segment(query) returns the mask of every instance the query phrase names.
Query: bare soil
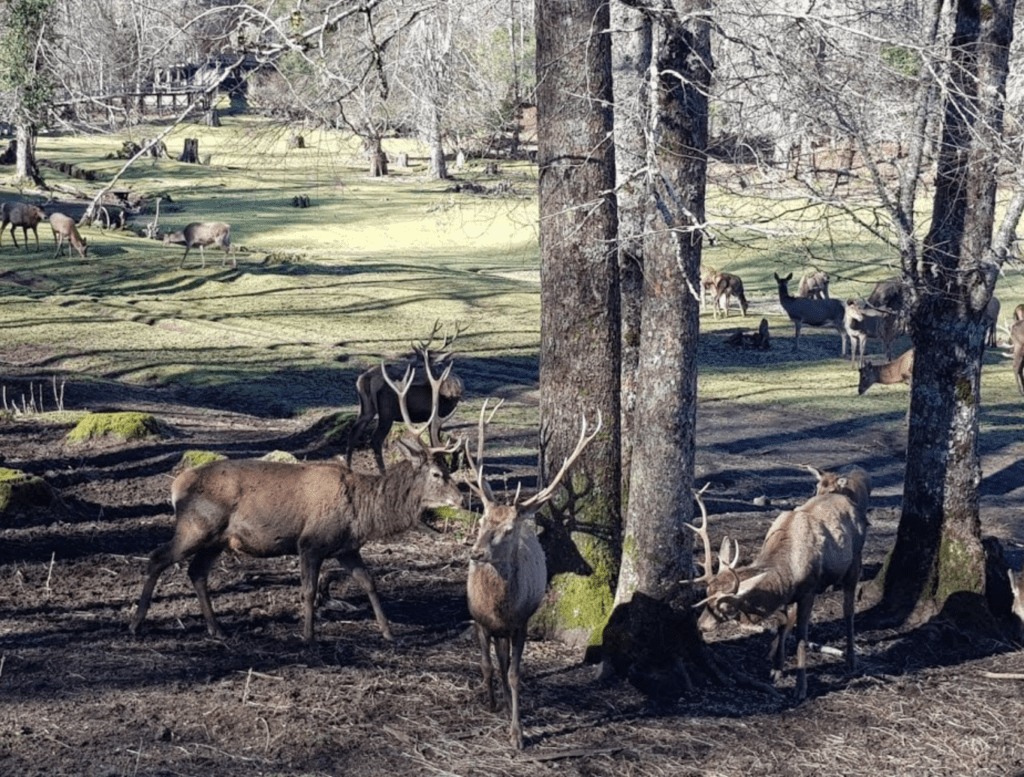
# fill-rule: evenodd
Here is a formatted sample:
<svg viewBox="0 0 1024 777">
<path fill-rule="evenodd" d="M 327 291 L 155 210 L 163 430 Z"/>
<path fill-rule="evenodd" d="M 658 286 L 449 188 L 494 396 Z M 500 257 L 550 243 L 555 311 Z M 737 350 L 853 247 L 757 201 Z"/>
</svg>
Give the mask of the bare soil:
<svg viewBox="0 0 1024 777">
<path fill-rule="evenodd" d="M 812 653 L 807 702 L 794 704 L 792 675 L 785 678 L 777 695 L 718 685 L 695 673 L 696 690 L 679 700 L 650 699 L 622 679 L 599 683 L 579 652 L 550 642 L 530 641 L 524 660 L 523 719 L 528 743 L 521 754 L 508 747 L 506 713 L 486 710 L 464 594 L 468 547 L 463 531 L 451 527 L 442 537 L 409 536 L 365 549 L 397 638 L 383 640 L 364 594 L 339 582 L 318 614 L 318 644 L 307 647 L 300 639 L 297 566 L 294 558 L 267 560 L 223 556 L 211 578 L 214 606 L 230 636 L 225 642 L 208 638 L 184 569 L 169 569 L 160 581 L 144 635 L 130 638 L 127 627 L 149 552 L 170 536 L 169 474 L 185 448 L 209 448 L 244 457 L 282 448 L 313 459 L 336 454 L 306 422 L 198 407 L 170 391 L 68 382 L 68 406 L 152 410 L 176 429 L 175 436 L 157 441 L 67 446 L 62 427 L 31 419 L 0 424 L 2 464 L 42 475 L 60 491 L 60 504 L 24 512 L 0 527 L 0 775 L 435 775 L 1024 775 L 1024 653 L 1000 634 L 969 633 L 940 619 L 916 629 L 891 630 L 874 625 L 868 611 L 860 617 L 858 672 L 849 675 L 838 655 Z M 896 417 L 844 422 L 750 404 L 704 403 L 699 414 L 698 482 L 712 481 L 708 497 L 714 538 L 727 531 L 751 555 L 777 512 L 809 496 L 813 480 L 796 465 L 865 466 L 875 479 L 865 580 L 876 574 L 897 528 L 904 455 L 904 429 Z M 985 451 L 983 494 L 985 532 L 1000 535 L 1013 566 L 1021 565 L 1022 443 L 1005 441 Z M 713 650 L 750 675 L 767 681 L 768 634 L 734 627 L 713 635 Z M 838 595 L 819 599 L 811 639 L 833 648 L 843 645 Z M 526 432 L 498 429 L 494 439 L 529 446 Z M 527 472 L 528 460 L 498 456 L 514 476 Z"/>
</svg>

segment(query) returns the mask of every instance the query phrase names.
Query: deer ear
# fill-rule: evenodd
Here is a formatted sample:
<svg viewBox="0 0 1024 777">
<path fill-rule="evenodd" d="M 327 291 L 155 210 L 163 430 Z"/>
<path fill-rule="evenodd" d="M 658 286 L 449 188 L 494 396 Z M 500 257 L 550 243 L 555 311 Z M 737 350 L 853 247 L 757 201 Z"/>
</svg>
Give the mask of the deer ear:
<svg viewBox="0 0 1024 777">
<path fill-rule="evenodd" d="M 415 463 L 424 463 L 427 459 L 427 454 L 422 445 L 414 438 L 408 436 L 399 439 L 396 443 L 406 458 Z"/>
<path fill-rule="evenodd" d="M 742 581 L 738 589 L 735 594 L 735 598 L 741 598 L 756 588 L 756 587 L 763 579 L 767 577 L 768 572 L 766 571 Z"/>
</svg>

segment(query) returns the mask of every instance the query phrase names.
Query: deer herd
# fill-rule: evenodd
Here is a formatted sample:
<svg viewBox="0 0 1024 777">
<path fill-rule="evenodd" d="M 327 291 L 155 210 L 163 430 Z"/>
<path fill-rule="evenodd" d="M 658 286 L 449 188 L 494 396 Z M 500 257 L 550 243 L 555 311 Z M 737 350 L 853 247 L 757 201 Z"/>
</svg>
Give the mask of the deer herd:
<svg viewBox="0 0 1024 777">
<path fill-rule="evenodd" d="M 151 553 L 138 600 L 129 625 L 132 635 L 139 635 L 160 577 L 170 566 L 184 561 L 210 636 L 227 637 L 212 611 L 207 578 L 219 554 L 227 550 L 256 557 L 298 556 L 304 642 L 314 642 L 315 608 L 322 564 L 331 557 L 365 591 L 384 639 L 394 639 L 371 576 L 359 552 L 365 544 L 417 528 L 432 531 L 421 521 L 425 509 L 464 505 L 459 476 L 447 464 L 463 456 L 469 474 L 461 480 L 483 505 L 467 568 L 466 601 L 478 644 L 485 696 L 492 710 L 496 708 L 492 654 L 496 657 L 502 699 L 510 712 L 509 741 L 519 750 L 525 745 L 520 717 L 520 670 L 529 621 L 545 599 L 549 574 L 533 516 L 558 492 L 568 471 L 603 427 L 599 413 L 592 429 L 584 415 L 577 444 L 551 482 L 534 495 L 522 499 L 519 487 L 510 501 L 496 498 L 483 471 L 486 429 L 501 405 L 482 404 L 474 443 L 441 432 L 461 401 L 464 385 L 454 372 L 451 346 L 460 329 L 433 349 L 437 325 L 428 340 L 413 346 L 414 354 L 402 362 L 369 368 L 355 381 L 360 410 L 351 427 L 344 460 L 290 463 L 261 460 L 221 460 L 184 471 L 171 482 L 174 536 Z M 871 478 L 862 468 L 830 473 L 807 465 L 817 481 L 816 494 L 793 509 L 781 512 L 770 526 L 756 556 L 742 563 L 738 544 L 723 537 L 716 564 L 711 548 L 704 489 L 694 492 L 701 523 L 690 526 L 703 545 L 703 573 L 683 583 L 704 588 L 693 608 L 701 610 L 696 625 L 705 632 L 735 618 L 776 627 L 770 655 L 773 681 L 784 675 L 787 636 L 796 627 L 796 698 L 806 698 L 808 633 L 815 596 L 832 587 L 842 589 L 846 668 L 855 670 L 854 607 L 867 528 Z M 913 349 L 893 358 L 892 343 L 901 330 L 902 288 L 897 279 L 880 282 L 866 300 L 829 298 L 829 276 L 822 271 L 804 275 L 795 298 L 788 290 L 792 275 L 776 276 L 779 303 L 794 325 L 794 351 L 804 326 L 834 328 L 860 375 L 859 394 L 874 384 L 910 383 L 913 367 Z M 749 306 L 740 277 L 708 268 L 701 277 L 701 305 L 727 317 L 734 299 L 745 316 Z M 186 246 L 181 265 L 194 248 L 214 245 L 232 254 L 229 224 L 194 223 L 162 239 Z M 1 203 L 0 243 L 8 223 L 16 245 L 15 227 L 34 231 L 38 251 L 38 224 L 47 217 L 40 207 L 23 203 Z M 58 255 L 65 240 L 85 259 L 88 247 L 70 216 L 53 212 L 49 217 Z M 1017 387 L 1024 395 L 1024 305 L 1018 305 L 1009 332 Z M 365 474 L 352 469 L 353 450 L 376 419 L 369 443 L 377 471 Z M 386 466 L 383 450 L 393 423 L 402 420 L 407 434 L 395 443 L 404 459 Z M 1016 616 L 1024 623 L 1024 578 L 1009 574 Z M 864 359 L 867 339 L 880 340 L 887 362 L 874 364 Z M 994 298 L 986 313 L 990 326 L 987 343 L 995 345 L 999 303 Z M 768 342 L 766 322 L 760 336 Z"/>
</svg>

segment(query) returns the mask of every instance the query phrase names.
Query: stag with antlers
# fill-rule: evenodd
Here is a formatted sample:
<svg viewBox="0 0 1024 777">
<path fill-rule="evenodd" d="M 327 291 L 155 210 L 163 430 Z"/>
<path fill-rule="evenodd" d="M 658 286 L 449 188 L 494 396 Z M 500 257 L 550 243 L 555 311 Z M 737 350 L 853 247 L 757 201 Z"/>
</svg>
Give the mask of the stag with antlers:
<svg viewBox="0 0 1024 777">
<path fill-rule="evenodd" d="M 453 414 L 462 396 L 464 383 L 451 369 L 454 356 L 448 349 L 465 329 L 456 321 L 454 334 L 446 333 L 438 348 L 431 348 L 440 330 L 440 322 L 436 322 L 427 340 L 412 344 L 416 356 L 390 368 L 400 371 L 412 369 L 412 379 L 407 400 L 409 414 L 414 422 L 420 423 L 428 417 L 432 418 L 429 429 L 431 445 L 441 446 L 440 433 L 442 424 Z M 376 418 L 377 424 L 370 441 L 379 473 L 385 472 L 383 446 L 394 422 L 401 418 L 397 397 L 393 388 L 393 380 L 386 372 L 387 368 L 383 364 L 366 370 L 356 379 L 356 389 L 359 397 L 360 411 L 350 430 L 346 451 L 346 462 L 350 467 L 353 450 L 368 426 Z M 436 394 L 439 398 L 438 412 L 431 417 L 432 399 Z M 434 370 L 443 370 L 442 377 L 436 381 L 434 377 Z"/>
<path fill-rule="evenodd" d="M 483 502 L 484 512 L 480 519 L 477 539 L 471 551 L 467 587 L 468 603 L 481 653 L 480 663 L 490 708 L 496 710 L 491 655 L 492 642 L 497 659 L 503 699 L 511 708 L 510 740 L 517 749 L 523 749 L 523 736 L 519 710 L 519 679 L 528 621 L 543 601 L 547 582 L 546 559 L 537 537 L 533 515 L 554 496 L 569 469 L 602 428 L 600 412 L 594 430 L 588 434 L 586 418 L 582 421 L 579 441 L 554 478 L 544 489 L 529 498 L 521 499 L 519 487 L 510 505 L 497 504 L 483 474 L 483 452 L 486 426 L 502 403 L 497 404 L 488 416 L 486 401 L 480 415 L 476 460 L 466 454 L 477 483 L 471 487 Z"/>
</svg>

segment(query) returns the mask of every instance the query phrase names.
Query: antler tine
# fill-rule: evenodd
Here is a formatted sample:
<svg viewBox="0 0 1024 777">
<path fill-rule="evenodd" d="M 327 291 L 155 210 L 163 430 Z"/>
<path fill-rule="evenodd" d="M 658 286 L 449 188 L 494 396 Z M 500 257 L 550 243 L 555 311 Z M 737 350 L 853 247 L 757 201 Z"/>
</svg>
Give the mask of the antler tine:
<svg viewBox="0 0 1024 777">
<path fill-rule="evenodd" d="M 424 370 L 428 381 L 431 387 L 432 401 L 432 408 L 431 417 L 429 421 L 431 447 L 436 450 L 442 450 L 446 452 L 453 452 L 441 444 L 439 431 L 442 425 L 455 414 L 457 407 L 455 405 L 447 416 L 436 416 L 439 409 L 442 384 L 449 378 L 454 363 L 450 360 L 442 371 L 440 378 L 435 379 L 432 373 L 429 348 L 424 348 L 422 352 L 424 363 Z"/>
<path fill-rule="evenodd" d="M 441 324 L 440 319 L 436 319 L 433 326 L 432 330 L 425 341 L 421 341 L 418 343 L 412 343 L 413 350 L 420 354 L 429 349 L 432 344 L 435 337 L 441 329 Z"/>
<path fill-rule="evenodd" d="M 524 509 L 538 508 L 553 497 L 569 468 L 579 457 L 588 444 L 595 438 L 602 428 L 602 417 L 600 409 L 597 414 L 597 423 L 592 433 L 587 436 L 587 421 L 584 413 L 581 425 L 580 438 L 573 452 L 567 458 L 551 483 L 541 491 L 529 498 L 523 501 L 520 507 Z"/>
<path fill-rule="evenodd" d="M 483 454 L 486 427 L 490 422 L 498 409 L 503 403 L 503 398 L 491 409 L 490 416 L 486 415 L 490 399 L 486 399 L 482 406 L 478 428 L 478 437 L 477 456 L 474 463 L 472 456 L 466 456 L 474 473 L 477 481 L 476 491 L 484 502 L 493 504 L 494 500 L 493 495 L 484 477 L 483 470 Z M 469 453 L 467 441 L 467 454 Z"/>
<path fill-rule="evenodd" d="M 689 523 L 685 524 L 701 538 L 704 549 L 704 571 L 701 576 L 685 582 L 692 584 L 707 583 L 714 579 L 713 568 L 713 558 L 710 539 L 708 532 L 708 513 L 702 497 L 710 485 L 710 480 L 699 491 L 693 490 L 696 501 L 700 508 L 702 517 L 701 525 L 697 527 Z M 704 600 L 698 604 L 703 604 L 708 600 Z"/>
<path fill-rule="evenodd" d="M 387 372 L 387 365 L 382 362 L 381 369 L 382 375 L 386 383 L 395 393 L 399 401 L 399 407 L 404 423 L 417 439 L 420 439 L 422 434 L 431 424 L 437 411 L 437 394 L 432 404 L 432 414 L 426 423 L 418 426 L 412 422 L 407 405 L 407 396 L 414 380 L 414 369 L 412 365 L 407 366 L 405 373 L 401 381 L 397 384 L 390 379 Z"/>
</svg>

